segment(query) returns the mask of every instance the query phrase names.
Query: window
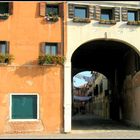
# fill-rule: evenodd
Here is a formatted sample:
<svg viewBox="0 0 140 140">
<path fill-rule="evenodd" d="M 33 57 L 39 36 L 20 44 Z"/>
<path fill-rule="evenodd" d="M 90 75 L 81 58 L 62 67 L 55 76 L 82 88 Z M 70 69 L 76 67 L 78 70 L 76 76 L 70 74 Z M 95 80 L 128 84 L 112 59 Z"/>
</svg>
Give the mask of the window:
<svg viewBox="0 0 140 140">
<path fill-rule="evenodd" d="M 129 11 L 128 9 L 128 21 L 136 21 L 138 17 L 137 16 L 137 11 Z"/>
<path fill-rule="evenodd" d="M 87 18 L 87 8 L 85 7 L 75 7 L 74 12 L 74 16 L 77 17 L 83 18 Z"/>
<path fill-rule="evenodd" d="M 113 18 L 112 15 L 112 9 L 101 9 L 101 19 L 104 20 L 111 20 Z"/>
<path fill-rule="evenodd" d="M 7 47 L 7 42 L 5 41 L 0 41 L 0 54 L 4 54 L 4 55 L 9 52 L 7 52 L 8 45 Z"/>
<path fill-rule="evenodd" d="M 46 15 L 49 14 L 59 15 L 59 10 L 58 5 L 46 5 Z"/>
<path fill-rule="evenodd" d="M 36 95 L 30 94 L 32 95 L 28 94 L 29 95 L 25 94 L 24 95 L 20 94 L 20 95 L 15 94 L 11 94 L 11 101 L 10 99 L 11 103 L 10 101 L 11 105 L 11 111 L 10 116 L 11 114 L 10 118 L 13 119 L 37 119 L 39 118 L 38 111 L 38 96 Z"/>
<path fill-rule="evenodd" d="M 45 54 L 53 55 L 57 55 L 57 44 L 55 43 L 46 43 L 45 46 L 44 50 Z"/>
<path fill-rule="evenodd" d="M 101 80 L 100 87 L 100 93 L 104 92 L 103 91 L 103 82 Z"/>
<path fill-rule="evenodd" d="M 9 3 L 7 2 L 0 2 L 0 14 L 9 13 Z"/>
</svg>

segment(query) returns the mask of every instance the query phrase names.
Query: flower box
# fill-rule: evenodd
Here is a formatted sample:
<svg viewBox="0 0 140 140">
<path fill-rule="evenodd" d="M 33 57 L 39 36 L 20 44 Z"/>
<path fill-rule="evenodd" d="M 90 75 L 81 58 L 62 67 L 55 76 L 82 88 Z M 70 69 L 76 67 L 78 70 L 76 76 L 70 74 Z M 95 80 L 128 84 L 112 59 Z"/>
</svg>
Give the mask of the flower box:
<svg viewBox="0 0 140 140">
<path fill-rule="evenodd" d="M 7 54 L 0 54 L 0 64 L 10 64 L 14 59 L 13 55 Z"/>
<path fill-rule="evenodd" d="M 74 17 L 73 20 L 73 22 L 82 23 L 90 23 L 91 21 L 91 19 L 89 18 L 84 18 Z"/>
<path fill-rule="evenodd" d="M 129 21 L 128 20 L 127 25 L 140 25 L 140 21 Z"/>
<path fill-rule="evenodd" d="M 57 56 L 53 55 L 40 55 L 38 59 L 38 64 L 43 65 L 54 65 L 58 64 L 63 65 L 65 59 L 64 56 L 60 56 L 56 55 Z"/>
<path fill-rule="evenodd" d="M 116 23 L 116 21 L 114 20 L 100 20 L 99 23 L 102 24 L 115 25 Z"/>
<path fill-rule="evenodd" d="M 3 13 L 5 14 L 0 14 L 0 19 L 6 20 L 7 18 L 8 20 L 9 14 L 7 13 Z"/>
<path fill-rule="evenodd" d="M 50 13 L 48 14 L 44 17 L 46 21 L 57 22 L 59 18 L 57 14 L 53 13 Z"/>
</svg>

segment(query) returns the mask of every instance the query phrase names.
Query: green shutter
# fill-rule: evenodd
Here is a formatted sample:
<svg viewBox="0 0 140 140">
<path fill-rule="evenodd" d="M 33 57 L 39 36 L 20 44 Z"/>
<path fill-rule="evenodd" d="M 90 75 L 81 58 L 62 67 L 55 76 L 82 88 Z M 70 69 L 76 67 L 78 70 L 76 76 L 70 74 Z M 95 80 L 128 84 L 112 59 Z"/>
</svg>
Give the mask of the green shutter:
<svg viewBox="0 0 140 140">
<path fill-rule="evenodd" d="M 37 119 L 37 95 L 12 95 L 12 119 Z"/>
</svg>

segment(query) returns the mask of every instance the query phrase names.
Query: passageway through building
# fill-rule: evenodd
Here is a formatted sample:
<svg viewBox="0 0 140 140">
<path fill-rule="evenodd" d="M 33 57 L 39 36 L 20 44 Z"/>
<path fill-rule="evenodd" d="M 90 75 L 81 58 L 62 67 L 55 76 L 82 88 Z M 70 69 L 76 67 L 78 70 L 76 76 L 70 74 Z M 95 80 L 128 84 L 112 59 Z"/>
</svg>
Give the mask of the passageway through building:
<svg viewBox="0 0 140 140">
<path fill-rule="evenodd" d="M 104 95 L 109 98 L 108 102 L 109 106 L 109 114 L 108 118 L 103 117 L 105 116 L 95 114 L 91 112 L 87 114 L 73 114 L 73 108 L 72 111 L 72 130 L 77 129 L 98 129 L 96 128 L 103 129 L 109 128 L 112 129 L 118 128 L 123 128 L 127 129 L 128 127 L 124 126 L 127 124 L 125 120 L 129 119 L 130 115 L 128 112 L 130 111 L 129 108 L 131 108 L 127 101 L 127 97 L 124 95 L 128 92 L 124 89 L 126 88 L 125 81 L 130 75 L 132 77 L 139 71 L 140 67 L 140 63 L 139 52 L 131 45 L 125 42 L 117 40 L 105 39 L 97 39 L 99 40 L 95 40 L 87 42 L 78 47 L 74 52 L 71 59 L 72 65 L 72 78 L 78 73 L 82 71 L 95 71 L 101 73 L 108 78 L 108 89 L 106 90 Z M 93 98 L 94 96 L 98 97 L 98 92 L 95 96 L 95 89 L 93 89 Z M 128 88 L 131 88 L 131 85 L 127 84 Z M 103 107 L 99 107 L 100 110 Z M 121 125 L 123 121 L 124 125 Z M 129 98 L 133 98 L 133 96 Z"/>
</svg>

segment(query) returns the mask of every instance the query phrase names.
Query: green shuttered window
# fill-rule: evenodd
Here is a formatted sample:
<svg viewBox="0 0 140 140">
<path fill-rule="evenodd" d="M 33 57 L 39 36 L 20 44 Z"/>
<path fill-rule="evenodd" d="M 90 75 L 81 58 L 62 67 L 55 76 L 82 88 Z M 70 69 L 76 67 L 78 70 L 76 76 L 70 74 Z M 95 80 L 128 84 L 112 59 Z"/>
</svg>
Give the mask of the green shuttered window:
<svg viewBox="0 0 140 140">
<path fill-rule="evenodd" d="M 37 119 L 37 95 L 12 95 L 12 119 Z"/>
</svg>

